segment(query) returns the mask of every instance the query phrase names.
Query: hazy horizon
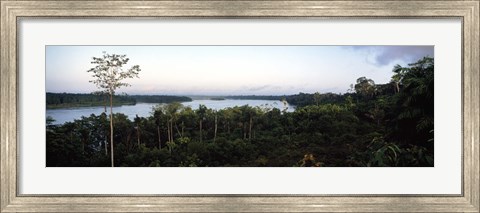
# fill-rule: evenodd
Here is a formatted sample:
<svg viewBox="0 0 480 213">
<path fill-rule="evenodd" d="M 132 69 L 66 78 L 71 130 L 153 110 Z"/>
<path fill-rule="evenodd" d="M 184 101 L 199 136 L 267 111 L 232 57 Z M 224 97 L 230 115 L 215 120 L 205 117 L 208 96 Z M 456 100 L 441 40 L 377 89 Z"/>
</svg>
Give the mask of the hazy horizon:
<svg viewBox="0 0 480 213">
<path fill-rule="evenodd" d="M 98 90 L 89 80 L 93 79 L 87 70 L 94 66 L 90 63 L 93 57 L 101 57 L 103 50 L 110 54 L 126 54 L 130 61 L 125 67 L 127 69 L 134 65 L 139 65 L 141 69 L 138 79 L 131 79 L 125 80 L 133 86 L 117 90 L 117 94 L 126 93 L 130 95 L 168 95 L 201 96 L 274 95 L 272 96 L 319 92 L 345 93 L 350 88 L 350 84 L 355 84 L 356 79 L 363 76 L 372 79 L 377 83 L 382 84 L 390 81 L 393 66 L 397 64 L 404 66 L 426 56 L 434 57 L 434 46 L 429 46 L 46 46 L 46 91 L 54 93 L 90 93 Z"/>
<path fill-rule="evenodd" d="M 114 95 L 126 95 L 124 94 L 131 96 L 137 95 L 154 96 L 158 95 L 159 96 L 184 96 L 192 98 L 207 97 L 209 98 L 214 97 L 219 97 L 238 96 L 284 96 L 295 95 L 301 93 L 307 93 L 305 92 L 298 92 L 300 93 L 290 94 L 268 95 L 257 95 L 253 94 L 235 95 L 228 94 L 218 95 L 212 95 L 198 94 L 194 95 L 190 94 L 165 94 L 157 93 L 147 94 L 127 93 L 123 94 L 121 93 L 117 93 Z M 47 91 L 46 93 L 52 93 L 59 94 L 63 93 L 72 94 L 91 94 L 91 92 L 51 92 Z M 336 94 L 341 94 L 339 93 L 338 93 Z"/>
</svg>

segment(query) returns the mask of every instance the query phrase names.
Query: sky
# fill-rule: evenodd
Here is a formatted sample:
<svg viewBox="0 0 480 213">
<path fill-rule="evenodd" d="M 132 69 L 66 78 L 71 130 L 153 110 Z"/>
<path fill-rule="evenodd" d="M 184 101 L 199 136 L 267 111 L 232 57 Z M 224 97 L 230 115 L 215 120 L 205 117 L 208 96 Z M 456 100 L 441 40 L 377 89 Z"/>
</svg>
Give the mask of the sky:
<svg viewBox="0 0 480 213">
<path fill-rule="evenodd" d="M 391 79 L 393 66 L 397 64 L 404 66 L 426 56 L 434 57 L 434 46 L 312 46 L 307 46 L 46 46 L 46 92 L 89 93 L 99 90 L 89 80 L 93 80 L 92 74 L 86 71 L 95 66 L 91 62 L 93 57 L 101 57 L 104 51 L 110 54 L 126 54 L 130 60 L 125 66 L 126 70 L 136 64 L 140 66 L 139 78 L 124 80 L 132 86 L 119 89 L 116 93 L 160 95 L 284 95 L 320 92 L 346 93 L 351 84 L 355 84 L 357 78 L 364 76 L 373 80 L 377 83 L 387 83 Z"/>
</svg>

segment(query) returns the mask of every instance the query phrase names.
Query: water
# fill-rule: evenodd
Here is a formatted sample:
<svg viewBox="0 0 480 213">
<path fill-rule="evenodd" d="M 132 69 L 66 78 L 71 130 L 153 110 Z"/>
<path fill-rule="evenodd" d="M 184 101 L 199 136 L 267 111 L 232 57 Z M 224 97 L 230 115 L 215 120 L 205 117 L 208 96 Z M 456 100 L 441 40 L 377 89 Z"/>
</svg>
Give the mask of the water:
<svg viewBox="0 0 480 213">
<path fill-rule="evenodd" d="M 222 109 L 230 107 L 248 105 L 254 107 L 258 106 L 265 108 L 276 108 L 283 110 L 287 107 L 288 112 L 294 111 L 294 106 L 288 104 L 284 106 L 283 102 L 271 100 L 239 100 L 227 99 L 225 100 L 194 100 L 191 102 L 183 102 L 183 106 L 189 106 L 193 109 L 198 109 L 199 105 L 202 104 L 209 108 L 216 110 Z M 56 121 L 52 124 L 62 124 L 66 122 L 72 121 L 75 119 L 79 119 L 83 116 L 87 117 L 92 114 L 99 115 L 104 111 L 104 106 L 98 106 L 96 107 L 81 107 L 75 108 L 53 109 L 46 110 L 46 116 L 50 116 Z M 113 107 L 114 113 L 122 113 L 128 116 L 132 120 L 137 115 L 141 117 L 147 117 L 151 115 L 152 107 L 159 105 L 156 103 L 138 103 L 135 105 L 126 105 Z"/>
</svg>

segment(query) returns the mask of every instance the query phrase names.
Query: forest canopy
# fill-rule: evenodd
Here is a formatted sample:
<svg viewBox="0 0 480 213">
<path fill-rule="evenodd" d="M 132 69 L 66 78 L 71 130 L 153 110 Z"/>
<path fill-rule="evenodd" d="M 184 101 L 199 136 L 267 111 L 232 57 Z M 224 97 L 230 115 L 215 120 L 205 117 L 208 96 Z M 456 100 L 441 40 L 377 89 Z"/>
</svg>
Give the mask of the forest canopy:
<svg viewBox="0 0 480 213">
<path fill-rule="evenodd" d="M 113 133 L 115 161 L 115 166 L 144 167 L 196 167 L 283 167 L 306 166 L 328 167 L 401 166 L 434 166 L 434 58 L 425 57 L 407 66 L 395 65 L 390 82 L 383 84 L 377 84 L 367 77 L 361 76 L 352 85 L 351 90 L 344 94 L 324 93 L 303 93 L 287 96 L 267 96 L 261 98 L 279 98 L 297 107 L 294 112 L 289 112 L 275 108 L 243 106 L 214 110 L 202 105 L 197 109 L 185 106 L 178 102 L 184 100 L 173 100 L 153 108 L 150 116 L 137 118 L 130 120 L 125 114 L 113 113 L 115 129 Z M 92 166 L 99 167 L 110 166 L 110 159 L 105 142 L 110 140 L 109 117 L 104 112 L 56 126 L 47 118 L 46 129 L 47 167 L 57 166 L 76 167 Z M 124 101 L 139 101 L 141 97 L 129 96 Z M 94 96 L 79 96 L 88 100 Z M 47 99 L 47 105 L 56 99 Z M 114 99 L 118 103 L 123 99 Z M 98 101 L 103 99 L 92 99 Z"/>
<path fill-rule="evenodd" d="M 74 107 L 97 106 L 104 106 L 107 101 L 107 95 L 100 93 L 85 94 L 65 93 L 52 93 L 46 92 L 46 99 L 47 109 L 59 108 Z M 184 102 L 188 102 L 193 100 L 189 97 L 183 96 L 157 95 L 125 95 L 116 95 L 113 97 L 115 105 L 133 105 L 137 103 L 161 103 Z"/>
</svg>

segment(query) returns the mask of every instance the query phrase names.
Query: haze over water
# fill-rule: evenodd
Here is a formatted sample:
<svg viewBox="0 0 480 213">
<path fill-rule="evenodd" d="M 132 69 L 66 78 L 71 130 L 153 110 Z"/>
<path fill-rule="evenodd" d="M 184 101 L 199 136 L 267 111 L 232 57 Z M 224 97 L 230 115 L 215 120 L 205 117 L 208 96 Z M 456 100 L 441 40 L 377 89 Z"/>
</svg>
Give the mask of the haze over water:
<svg viewBox="0 0 480 213">
<path fill-rule="evenodd" d="M 277 108 L 281 110 L 285 109 L 289 112 L 294 111 L 294 106 L 290 105 L 285 105 L 281 101 L 265 100 L 237 100 L 227 99 L 225 100 L 194 100 L 191 102 L 183 102 L 183 106 L 188 106 L 194 109 L 198 109 L 199 105 L 202 104 L 211 109 L 218 110 L 230 107 L 247 105 L 255 107 L 268 108 Z M 99 115 L 104 111 L 104 106 L 98 106 L 96 107 L 79 107 L 75 108 L 53 109 L 46 110 L 46 115 L 51 117 L 56 121 L 52 124 L 61 124 L 72 121 L 75 119 L 79 119 L 83 116 L 87 117 L 92 114 Z M 113 107 L 114 113 L 122 113 L 128 116 L 130 120 L 134 119 L 137 114 L 140 117 L 147 117 L 151 115 L 152 107 L 159 105 L 156 103 L 138 103 L 135 105 L 126 105 Z"/>
</svg>

